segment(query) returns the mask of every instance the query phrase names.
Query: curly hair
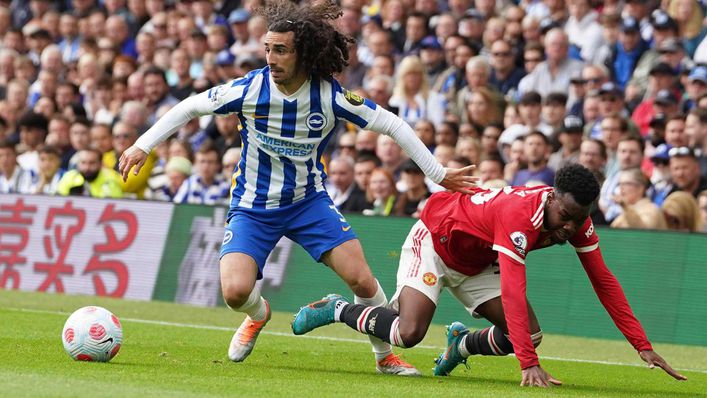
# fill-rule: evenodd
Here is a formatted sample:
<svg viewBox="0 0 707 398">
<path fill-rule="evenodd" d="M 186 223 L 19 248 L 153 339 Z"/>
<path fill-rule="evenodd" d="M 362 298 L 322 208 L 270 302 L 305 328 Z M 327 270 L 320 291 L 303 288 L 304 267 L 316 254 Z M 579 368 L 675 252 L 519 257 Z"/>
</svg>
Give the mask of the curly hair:
<svg viewBox="0 0 707 398">
<path fill-rule="evenodd" d="M 554 184 L 556 190 L 558 194 L 569 193 L 580 206 L 587 206 L 593 203 L 598 196 L 600 191 L 600 186 L 595 176 L 590 170 L 579 164 L 571 164 L 561 168 L 557 173 Z"/>
<path fill-rule="evenodd" d="M 298 61 L 298 67 L 315 75 L 324 78 L 330 78 L 333 74 L 341 72 L 348 64 L 349 55 L 348 45 L 354 43 L 354 39 L 339 32 L 335 29 L 331 22 L 342 15 L 342 10 L 335 2 L 328 0 L 309 2 L 299 5 L 289 0 L 273 0 L 268 2 L 267 6 L 255 11 L 267 19 L 269 31 L 283 33 L 293 31 L 295 38 L 295 49 Z"/>
</svg>

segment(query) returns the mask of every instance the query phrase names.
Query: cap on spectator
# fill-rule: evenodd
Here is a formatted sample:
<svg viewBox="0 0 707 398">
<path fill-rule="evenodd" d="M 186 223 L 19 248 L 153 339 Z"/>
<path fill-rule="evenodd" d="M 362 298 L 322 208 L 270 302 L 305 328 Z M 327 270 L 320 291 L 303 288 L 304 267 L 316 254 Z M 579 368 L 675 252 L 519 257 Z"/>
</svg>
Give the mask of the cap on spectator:
<svg viewBox="0 0 707 398">
<path fill-rule="evenodd" d="M 233 66 L 236 59 L 236 57 L 229 51 L 225 49 L 216 54 L 216 65 L 219 66 Z"/>
<path fill-rule="evenodd" d="M 247 22 L 249 20 L 250 16 L 249 12 L 243 8 L 239 8 L 232 11 L 229 15 L 228 20 L 229 24 L 234 24 Z"/>
<path fill-rule="evenodd" d="M 651 160 L 655 161 L 656 160 L 668 161 L 670 157 L 669 153 L 672 148 L 672 146 L 668 144 L 664 143 L 657 146 L 654 153 L 651 157 Z"/>
<path fill-rule="evenodd" d="M 657 48 L 659 53 L 675 53 L 684 50 L 684 47 L 681 41 L 679 41 L 673 38 L 668 38 L 662 42 Z"/>
<path fill-rule="evenodd" d="M 569 115 L 564 118 L 562 126 L 559 132 L 574 133 L 583 133 L 584 124 L 580 118 L 574 115 Z"/>
<path fill-rule="evenodd" d="M 530 91 L 522 95 L 519 101 L 520 106 L 521 105 L 540 105 L 542 102 L 542 98 L 540 94 L 534 91 Z"/>
<path fill-rule="evenodd" d="M 400 169 L 401 172 L 412 173 L 420 174 L 424 174 L 420 167 L 411 159 L 407 159 L 401 166 Z"/>
<path fill-rule="evenodd" d="M 678 26 L 675 20 L 668 14 L 662 9 L 656 9 L 651 15 L 653 27 L 658 30 L 667 30 L 669 29 L 677 31 L 678 30 Z"/>
<path fill-rule="evenodd" d="M 468 18 L 476 19 L 481 21 L 485 21 L 486 19 L 484 15 L 476 9 L 474 8 L 470 8 L 464 13 L 465 17 L 470 17 Z"/>
<path fill-rule="evenodd" d="M 621 31 L 624 33 L 636 33 L 640 31 L 640 27 L 638 21 L 633 17 L 628 17 L 624 18 L 621 25 Z"/>
<path fill-rule="evenodd" d="M 554 20 L 550 18 L 545 18 L 540 21 L 540 25 L 539 26 L 542 34 L 546 34 L 548 31 L 552 29 L 562 27 L 559 23 Z"/>
<path fill-rule="evenodd" d="M 424 38 L 423 38 L 421 42 L 420 43 L 420 48 L 423 49 L 427 49 L 442 50 L 442 47 L 437 38 L 433 36 L 428 36 Z"/>
<path fill-rule="evenodd" d="M 559 92 L 551 92 L 545 97 L 543 101 L 544 105 L 560 105 L 565 106 L 567 103 L 568 97 L 566 94 Z"/>
<path fill-rule="evenodd" d="M 668 64 L 664 62 L 660 62 L 652 67 L 650 70 L 650 75 L 665 75 L 676 76 L 676 73 L 674 69 Z"/>
<path fill-rule="evenodd" d="M 691 71 L 688 77 L 689 82 L 696 81 L 700 81 L 706 84 L 707 84 L 707 67 L 705 66 L 695 66 Z"/>
<path fill-rule="evenodd" d="M 659 91 L 656 95 L 654 102 L 660 105 L 674 105 L 678 103 L 678 99 L 670 90 L 664 89 Z"/>
<path fill-rule="evenodd" d="M 599 90 L 599 95 L 610 94 L 615 95 L 622 96 L 622 91 L 617 85 L 612 82 L 607 82 L 603 84 L 602 84 Z"/>
<path fill-rule="evenodd" d="M 372 22 L 382 27 L 383 23 L 382 18 L 380 14 L 368 15 L 370 14 L 364 14 L 361 18 L 361 24 L 365 25 Z"/>
<path fill-rule="evenodd" d="M 192 163 L 186 158 L 179 156 L 172 156 L 167 163 L 165 167 L 165 171 L 169 172 L 174 171 L 180 172 L 187 176 L 191 175 L 192 171 Z"/>
<path fill-rule="evenodd" d="M 666 114 L 662 113 L 658 113 L 652 117 L 649 123 L 649 127 L 654 128 L 665 128 L 667 120 Z"/>
</svg>

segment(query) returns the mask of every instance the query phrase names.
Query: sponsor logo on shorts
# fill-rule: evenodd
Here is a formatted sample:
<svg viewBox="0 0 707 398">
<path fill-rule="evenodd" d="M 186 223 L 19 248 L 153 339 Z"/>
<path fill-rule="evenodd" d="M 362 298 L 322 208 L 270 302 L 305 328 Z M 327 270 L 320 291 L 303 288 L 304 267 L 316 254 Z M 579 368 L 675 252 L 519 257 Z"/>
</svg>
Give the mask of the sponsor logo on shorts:
<svg viewBox="0 0 707 398">
<path fill-rule="evenodd" d="M 437 276 L 430 272 L 428 272 L 423 275 L 422 279 L 425 284 L 429 286 L 433 286 L 436 284 L 437 280 Z"/>
<path fill-rule="evenodd" d="M 522 256 L 526 255 L 527 242 L 527 238 L 525 234 L 519 231 L 517 231 L 510 234 L 511 241 L 512 241 L 515 248 Z"/>
<path fill-rule="evenodd" d="M 351 228 L 351 227 L 349 224 L 348 226 L 344 226 L 340 227 L 342 228 L 342 231 L 346 232 L 350 230 Z"/>
<path fill-rule="evenodd" d="M 222 244 L 224 245 L 228 243 L 232 240 L 233 236 L 233 235 L 232 231 L 228 230 L 226 230 L 223 240 Z"/>
</svg>

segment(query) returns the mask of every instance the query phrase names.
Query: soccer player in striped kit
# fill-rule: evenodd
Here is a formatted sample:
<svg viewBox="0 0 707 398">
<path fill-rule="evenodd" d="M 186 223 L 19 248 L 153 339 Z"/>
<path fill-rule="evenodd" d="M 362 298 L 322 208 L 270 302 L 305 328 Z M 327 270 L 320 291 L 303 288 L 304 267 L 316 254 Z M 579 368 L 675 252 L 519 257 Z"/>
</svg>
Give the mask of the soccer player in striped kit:
<svg viewBox="0 0 707 398">
<path fill-rule="evenodd" d="M 221 253 L 220 267 L 222 290 L 226 303 L 233 309 L 248 315 L 234 335 L 229 348 L 229 358 L 236 362 L 244 361 L 253 349 L 257 336 L 270 318 L 270 307 L 254 285 L 261 277 L 266 258 L 281 237 L 286 236 L 303 246 L 314 259 L 327 265 L 343 279 L 354 292 L 356 302 L 369 306 L 382 306 L 388 302 L 385 294 L 366 263 L 360 243 L 344 217 L 336 209 L 322 184 L 326 177 L 320 158 L 339 120 L 351 122 L 359 127 L 391 136 L 433 181 L 452 191 L 469 192 L 477 178 L 466 175 L 472 168 L 445 169 L 434 158 L 408 125 L 391 113 L 372 102 L 342 88 L 332 75 L 343 70 L 348 60 L 347 46 L 354 40 L 335 30 L 330 21 L 341 15 L 341 9 L 329 0 L 298 6 L 288 0 L 270 1 L 262 13 L 270 24 L 265 39 L 267 67 L 184 100 L 167 113 L 120 157 L 120 171 L 125 180 L 130 172 L 137 173 L 151 149 L 194 117 L 207 114 L 226 115 L 234 113 L 240 118 L 243 156 L 232 177 L 232 198 Z M 418 375 L 418 371 L 392 353 L 389 344 L 371 337 L 377 370 L 383 373 Z"/>
</svg>

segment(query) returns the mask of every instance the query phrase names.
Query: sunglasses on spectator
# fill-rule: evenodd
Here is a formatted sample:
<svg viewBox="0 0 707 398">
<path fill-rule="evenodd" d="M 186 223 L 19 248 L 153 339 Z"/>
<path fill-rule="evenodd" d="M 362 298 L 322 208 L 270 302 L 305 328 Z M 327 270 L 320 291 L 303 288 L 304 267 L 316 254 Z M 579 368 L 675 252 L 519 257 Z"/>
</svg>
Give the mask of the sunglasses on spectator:
<svg viewBox="0 0 707 398">
<path fill-rule="evenodd" d="M 601 83 L 603 80 L 603 78 L 589 78 L 585 80 L 585 83 L 589 83 L 596 84 Z"/>
<path fill-rule="evenodd" d="M 692 151 L 690 148 L 686 147 L 675 147 L 670 149 L 668 153 L 670 157 L 679 156 L 692 156 Z"/>
<path fill-rule="evenodd" d="M 355 148 L 355 146 L 353 145 L 339 145 L 338 147 L 341 149 L 348 149 L 350 150 Z"/>
<path fill-rule="evenodd" d="M 511 53 L 509 52 L 493 52 L 492 55 L 496 57 L 507 57 L 511 55 Z"/>
</svg>

